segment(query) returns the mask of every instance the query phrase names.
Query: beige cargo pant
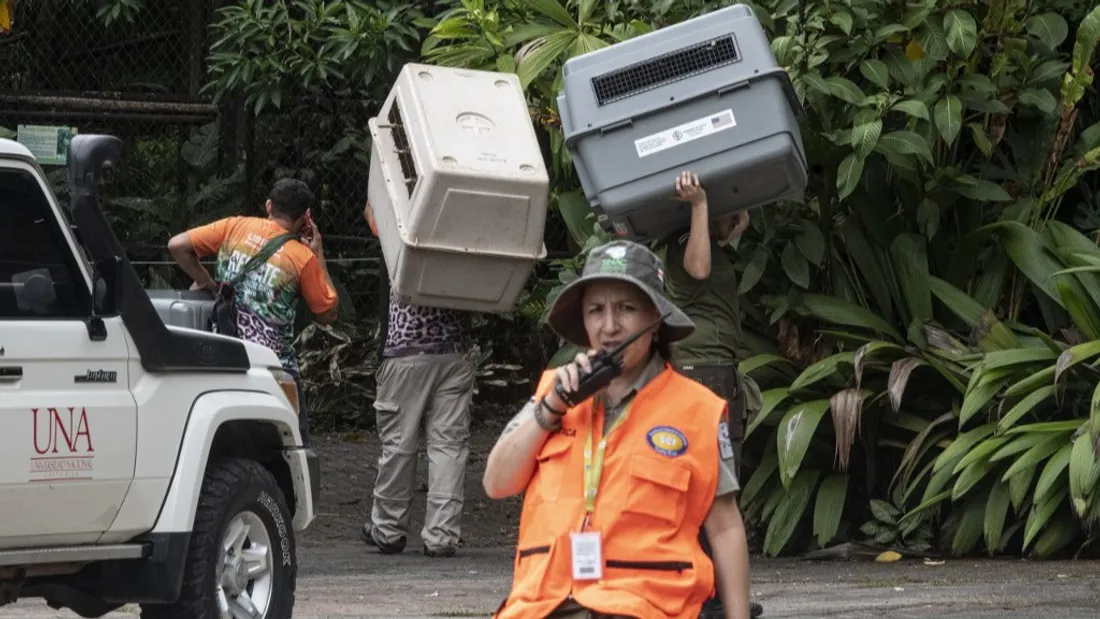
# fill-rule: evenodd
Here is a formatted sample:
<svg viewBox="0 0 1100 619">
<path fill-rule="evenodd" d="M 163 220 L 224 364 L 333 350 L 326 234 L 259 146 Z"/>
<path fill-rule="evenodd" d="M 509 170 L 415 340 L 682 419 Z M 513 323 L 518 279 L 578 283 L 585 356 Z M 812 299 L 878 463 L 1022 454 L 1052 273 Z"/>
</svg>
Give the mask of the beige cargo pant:
<svg viewBox="0 0 1100 619">
<path fill-rule="evenodd" d="M 421 538 L 426 548 L 437 550 L 456 547 L 460 537 L 460 526 L 463 509 L 470 420 L 469 411 L 474 383 L 474 369 L 472 359 L 467 353 L 438 354 L 385 358 L 377 373 L 376 422 L 382 445 L 373 497 L 371 517 L 379 541 L 389 544 L 408 534 L 412 497 L 415 490 L 420 424 L 425 424 L 428 462 L 428 487 L 426 516 Z"/>
</svg>

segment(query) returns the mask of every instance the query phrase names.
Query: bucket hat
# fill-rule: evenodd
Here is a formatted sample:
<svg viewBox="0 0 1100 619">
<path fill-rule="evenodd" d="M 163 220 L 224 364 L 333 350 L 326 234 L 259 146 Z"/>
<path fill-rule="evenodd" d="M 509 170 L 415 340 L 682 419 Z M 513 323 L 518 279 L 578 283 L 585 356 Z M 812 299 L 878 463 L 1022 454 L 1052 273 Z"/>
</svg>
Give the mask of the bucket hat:
<svg viewBox="0 0 1100 619">
<path fill-rule="evenodd" d="M 663 295 L 664 273 L 663 264 L 659 257 L 646 247 L 635 242 L 616 240 L 597 247 L 590 252 L 580 277 L 566 286 L 552 304 L 547 321 L 552 330 L 571 344 L 587 349 L 590 344 L 583 322 L 581 307 L 582 296 L 585 285 L 595 281 L 616 281 L 627 282 L 639 288 L 655 305 L 660 315 L 668 314 L 658 332 L 661 339 L 670 343 L 684 339 L 694 331 L 695 325 L 688 316 Z"/>
</svg>

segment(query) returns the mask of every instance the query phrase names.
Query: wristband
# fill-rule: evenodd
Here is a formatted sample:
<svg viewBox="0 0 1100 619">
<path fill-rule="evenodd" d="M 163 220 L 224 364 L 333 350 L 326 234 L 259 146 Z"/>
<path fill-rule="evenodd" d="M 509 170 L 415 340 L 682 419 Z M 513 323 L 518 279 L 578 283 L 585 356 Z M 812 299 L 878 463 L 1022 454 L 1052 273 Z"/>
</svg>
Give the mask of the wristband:
<svg viewBox="0 0 1100 619">
<path fill-rule="evenodd" d="M 567 411 L 559 411 L 551 407 L 547 401 L 546 397 L 544 395 L 540 401 L 540 406 L 547 411 L 560 418 L 564 416 Z"/>
<path fill-rule="evenodd" d="M 538 406 L 535 407 L 534 416 L 536 423 L 544 430 L 551 433 L 555 433 L 561 430 L 562 424 L 560 416 L 553 420 L 548 420 L 547 408 L 541 401 Z"/>
</svg>

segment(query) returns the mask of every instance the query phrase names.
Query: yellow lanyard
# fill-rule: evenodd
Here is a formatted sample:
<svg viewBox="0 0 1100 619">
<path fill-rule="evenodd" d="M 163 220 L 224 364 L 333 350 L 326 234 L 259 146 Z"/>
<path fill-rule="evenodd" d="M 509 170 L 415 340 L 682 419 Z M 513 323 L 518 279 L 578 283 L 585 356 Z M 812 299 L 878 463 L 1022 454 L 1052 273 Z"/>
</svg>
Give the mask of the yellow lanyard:
<svg viewBox="0 0 1100 619">
<path fill-rule="evenodd" d="M 586 439 L 584 455 L 584 490 L 586 510 L 586 522 L 594 512 L 598 489 L 601 478 L 607 441 L 611 433 L 625 421 L 628 415 L 633 400 L 626 406 L 609 431 L 605 432 L 596 450 L 595 457 L 593 459 L 593 434 L 595 430 L 595 423 L 591 424 Z"/>
</svg>

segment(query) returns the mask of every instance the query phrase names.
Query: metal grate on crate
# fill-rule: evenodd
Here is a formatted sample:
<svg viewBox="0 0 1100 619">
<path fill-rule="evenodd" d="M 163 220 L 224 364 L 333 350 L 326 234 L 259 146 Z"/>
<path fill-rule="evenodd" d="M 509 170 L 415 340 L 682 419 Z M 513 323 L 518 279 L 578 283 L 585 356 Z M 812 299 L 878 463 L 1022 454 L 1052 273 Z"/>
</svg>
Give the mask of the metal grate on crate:
<svg viewBox="0 0 1100 619">
<path fill-rule="evenodd" d="M 724 35 L 719 37 L 695 44 L 592 78 L 598 104 L 603 105 L 620 100 L 736 62 L 740 60 L 734 35 Z"/>
<path fill-rule="evenodd" d="M 411 151 L 411 147 L 404 127 L 399 109 L 398 102 L 394 99 L 388 118 L 396 150 L 401 168 L 405 186 L 410 198 L 418 181 L 418 175 Z"/>
</svg>

